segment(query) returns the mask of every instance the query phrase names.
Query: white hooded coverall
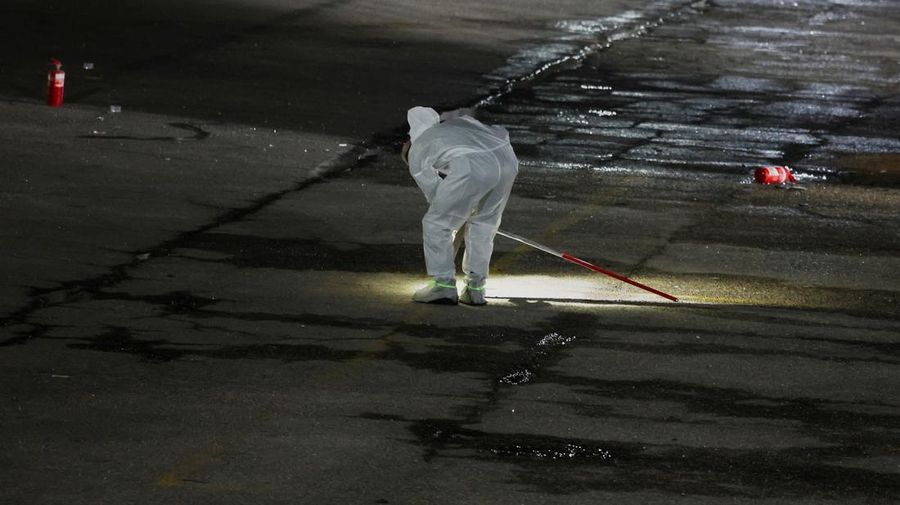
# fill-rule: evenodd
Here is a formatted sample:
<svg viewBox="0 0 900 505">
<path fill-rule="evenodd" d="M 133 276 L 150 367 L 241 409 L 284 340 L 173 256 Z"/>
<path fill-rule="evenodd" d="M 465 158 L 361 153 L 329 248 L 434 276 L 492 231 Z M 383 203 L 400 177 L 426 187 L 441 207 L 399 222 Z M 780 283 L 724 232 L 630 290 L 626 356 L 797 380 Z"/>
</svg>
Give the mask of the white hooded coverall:
<svg viewBox="0 0 900 505">
<path fill-rule="evenodd" d="M 427 273 L 437 279 L 453 279 L 455 274 L 453 238 L 455 233 L 468 221 L 462 270 L 473 282 L 482 283 L 487 276 L 493 248 L 493 241 L 518 171 L 518 161 L 511 146 L 508 132 L 502 127 L 485 125 L 470 116 L 462 116 L 440 122 L 437 113 L 432 109 L 417 107 L 409 111 L 411 146 L 408 153 L 409 171 L 431 206 L 423 218 L 423 243 Z"/>
</svg>

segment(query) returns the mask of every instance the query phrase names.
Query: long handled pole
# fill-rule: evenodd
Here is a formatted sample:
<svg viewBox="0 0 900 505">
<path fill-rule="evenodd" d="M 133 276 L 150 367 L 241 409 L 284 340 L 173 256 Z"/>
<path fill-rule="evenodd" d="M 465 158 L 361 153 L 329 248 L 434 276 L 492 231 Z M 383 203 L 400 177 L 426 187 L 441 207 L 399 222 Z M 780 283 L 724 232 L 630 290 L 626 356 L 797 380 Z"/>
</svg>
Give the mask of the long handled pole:
<svg viewBox="0 0 900 505">
<path fill-rule="evenodd" d="M 498 230 L 497 234 L 524 244 L 560 258 L 585 268 L 611 277 L 655 294 L 675 302 L 679 301 L 676 297 L 635 281 L 615 272 L 601 268 L 588 262 L 564 252 L 560 252 L 536 242 L 514 234 Z"/>
</svg>

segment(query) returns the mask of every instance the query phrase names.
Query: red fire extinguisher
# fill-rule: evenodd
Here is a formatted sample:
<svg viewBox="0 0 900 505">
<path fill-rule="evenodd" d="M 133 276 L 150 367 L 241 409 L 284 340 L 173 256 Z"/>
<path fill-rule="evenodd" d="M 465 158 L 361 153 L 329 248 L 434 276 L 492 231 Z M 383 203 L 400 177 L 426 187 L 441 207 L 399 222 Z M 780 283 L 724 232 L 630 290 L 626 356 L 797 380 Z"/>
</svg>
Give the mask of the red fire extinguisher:
<svg viewBox="0 0 900 505">
<path fill-rule="evenodd" d="M 62 63 L 57 59 L 54 58 L 49 61 L 51 67 L 48 73 L 48 81 L 47 104 L 54 107 L 58 107 L 62 105 L 63 101 L 65 78 L 65 72 L 61 69 Z"/>
<path fill-rule="evenodd" d="M 787 182 L 796 183 L 796 180 L 788 167 L 784 166 L 765 166 L 756 169 L 754 173 L 755 182 L 762 184 L 782 184 Z"/>
</svg>

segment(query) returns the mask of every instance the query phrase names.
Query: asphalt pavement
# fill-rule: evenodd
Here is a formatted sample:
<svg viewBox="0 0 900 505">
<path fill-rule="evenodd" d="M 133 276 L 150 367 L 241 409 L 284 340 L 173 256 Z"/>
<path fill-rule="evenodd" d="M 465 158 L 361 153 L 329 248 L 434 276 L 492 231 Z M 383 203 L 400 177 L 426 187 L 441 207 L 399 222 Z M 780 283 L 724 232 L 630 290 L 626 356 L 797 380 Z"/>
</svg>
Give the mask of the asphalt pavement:
<svg viewBox="0 0 900 505">
<path fill-rule="evenodd" d="M 900 342 L 899 101 L 900 7 L 887 0 L 768 0 L 564 2 L 288 2 L 154 2 L 49 6 L 14 0 L 3 17 L 0 98 L 2 280 L 0 295 L 0 503 L 435 503 L 810 504 L 895 503 L 900 499 Z M 420 221 L 426 204 L 397 156 L 406 107 L 472 108 L 480 118 L 508 127 L 523 164 L 502 227 L 674 294 L 677 304 L 498 236 L 485 308 L 412 304 L 411 292 L 424 281 Z M 59 109 L 42 104 L 44 59 L 60 57 L 67 70 L 67 103 Z M 787 163 L 801 181 L 791 188 L 752 184 L 754 166 Z"/>
</svg>

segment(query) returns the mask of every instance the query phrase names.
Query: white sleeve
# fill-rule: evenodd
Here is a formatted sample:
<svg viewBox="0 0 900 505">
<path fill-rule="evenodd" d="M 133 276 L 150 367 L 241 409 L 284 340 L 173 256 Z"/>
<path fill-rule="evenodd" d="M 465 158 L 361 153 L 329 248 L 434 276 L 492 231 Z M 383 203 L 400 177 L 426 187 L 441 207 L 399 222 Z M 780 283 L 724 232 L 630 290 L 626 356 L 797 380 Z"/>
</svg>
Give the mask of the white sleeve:
<svg viewBox="0 0 900 505">
<path fill-rule="evenodd" d="M 428 203 L 430 204 L 436 193 L 437 188 L 441 180 L 438 176 L 434 166 L 436 159 L 422 152 L 422 149 L 415 149 L 415 145 L 408 154 L 409 168 L 410 173 L 423 193 Z"/>
</svg>

